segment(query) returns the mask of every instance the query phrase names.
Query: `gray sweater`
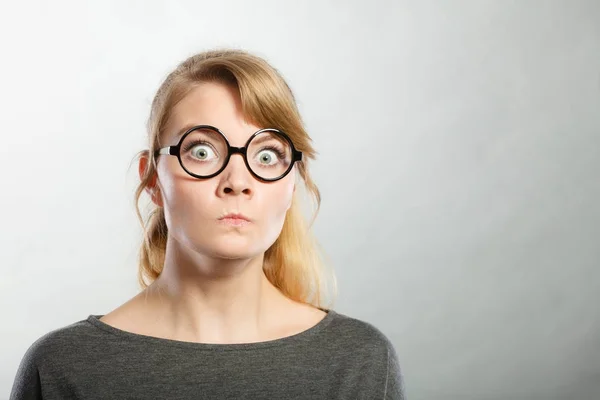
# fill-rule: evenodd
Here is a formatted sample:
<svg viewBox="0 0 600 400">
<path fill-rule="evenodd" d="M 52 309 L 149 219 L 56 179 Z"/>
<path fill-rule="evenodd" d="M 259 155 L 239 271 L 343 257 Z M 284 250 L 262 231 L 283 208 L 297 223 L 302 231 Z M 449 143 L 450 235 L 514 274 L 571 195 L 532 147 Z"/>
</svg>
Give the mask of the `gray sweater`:
<svg viewBox="0 0 600 400">
<path fill-rule="evenodd" d="M 10 396 L 10 400 L 123 399 L 393 399 L 405 399 L 403 381 L 396 351 L 386 336 L 371 324 L 328 310 L 327 316 L 314 327 L 295 335 L 266 342 L 238 344 L 205 344 L 179 341 L 142 335 L 120 330 L 99 320 L 100 315 L 91 315 L 86 319 L 45 334 L 32 344 L 21 361 Z"/>
</svg>

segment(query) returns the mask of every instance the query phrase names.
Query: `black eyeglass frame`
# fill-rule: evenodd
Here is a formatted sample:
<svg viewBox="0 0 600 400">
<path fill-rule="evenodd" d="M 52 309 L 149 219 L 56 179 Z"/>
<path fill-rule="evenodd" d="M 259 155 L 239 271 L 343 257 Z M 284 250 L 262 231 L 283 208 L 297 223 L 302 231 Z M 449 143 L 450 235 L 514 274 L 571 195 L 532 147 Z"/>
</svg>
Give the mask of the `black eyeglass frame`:
<svg viewBox="0 0 600 400">
<path fill-rule="evenodd" d="M 302 152 L 298 151 L 287 134 L 280 130 L 273 128 L 267 128 L 261 129 L 251 135 L 243 147 L 239 147 L 231 146 L 227 138 L 223 132 L 214 126 L 208 125 L 197 125 L 188 129 L 182 136 L 177 144 L 161 148 L 155 151 L 155 156 L 161 155 L 172 155 L 177 157 L 180 165 L 189 175 L 198 179 L 209 179 L 221 173 L 227 166 L 232 155 L 237 153 L 242 155 L 245 164 L 249 172 L 257 179 L 262 181 L 271 182 L 279 180 L 285 177 L 292 169 L 295 163 L 302 160 Z M 221 135 L 225 141 L 227 148 L 227 157 L 221 168 L 213 174 L 204 176 L 195 174 L 185 168 L 181 158 L 181 146 L 187 136 L 193 132 L 200 129 L 209 129 Z M 278 177 L 269 179 L 261 177 L 253 171 L 248 162 L 247 155 L 247 149 L 253 139 L 258 135 L 265 132 L 274 132 L 285 140 L 290 146 L 292 157 L 289 167 L 283 174 Z"/>
</svg>

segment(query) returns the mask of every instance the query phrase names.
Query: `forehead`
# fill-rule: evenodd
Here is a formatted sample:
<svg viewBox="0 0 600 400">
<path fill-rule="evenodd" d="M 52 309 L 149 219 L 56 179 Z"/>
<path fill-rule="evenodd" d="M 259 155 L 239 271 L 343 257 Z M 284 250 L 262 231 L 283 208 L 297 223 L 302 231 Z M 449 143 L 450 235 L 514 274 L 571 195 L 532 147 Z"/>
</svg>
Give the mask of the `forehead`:
<svg viewBox="0 0 600 400">
<path fill-rule="evenodd" d="M 248 122 L 242 112 L 241 102 L 238 90 L 234 87 L 218 83 L 207 82 L 197 84 L 172 110 L 164 132 L 165 138 L 170 141 L 178 140 L 187 130 L 197 125 L 211 125 L 218 128 L 233 142 L 247 140 L 259 127 Z"/>
</svg>

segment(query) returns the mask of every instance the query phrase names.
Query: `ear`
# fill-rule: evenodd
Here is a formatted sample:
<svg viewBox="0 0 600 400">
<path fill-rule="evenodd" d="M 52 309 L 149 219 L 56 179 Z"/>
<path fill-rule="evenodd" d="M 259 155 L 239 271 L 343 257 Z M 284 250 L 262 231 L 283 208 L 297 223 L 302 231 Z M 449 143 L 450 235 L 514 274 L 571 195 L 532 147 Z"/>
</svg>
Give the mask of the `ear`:
<svg viewBox="0 0 600 400">
<path fill-rule="evenodd" d="M 296 186 L 294 182 L 292 196 L 290 196 L 290 200 L 287 206 L 286 211 L 286 212 L 290 209 L 292 204 L 293 204 L 294 199 L 297 195 L 296 194 Z"/>
<path fill-rule="evenodd" d="M 145 188 L 146 193 L 149 195 L 153 203 L 160 207 L 163 207 L 162 197 L 160 193 L 160 188 L 158 184 L 158 178 L 157 173 L 155 170 L 153 176 L 149 183 Z M 143 180 L 145 175 L 146 175 L 146 171 L 149 166 L 149 154 L 146 150 L 140 157 L 138 167 L 138 171 L 140 180 Z"/>
</svg>

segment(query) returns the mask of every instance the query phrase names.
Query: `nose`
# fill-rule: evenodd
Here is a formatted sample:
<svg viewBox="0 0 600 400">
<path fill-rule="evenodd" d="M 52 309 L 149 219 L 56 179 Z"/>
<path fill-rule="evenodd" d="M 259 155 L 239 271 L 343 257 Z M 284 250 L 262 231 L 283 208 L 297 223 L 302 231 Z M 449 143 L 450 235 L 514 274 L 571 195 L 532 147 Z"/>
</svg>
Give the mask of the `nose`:
<svg viewBox="0 0 600 400">
<path fill-rule="evenodd" d="M 254 179 L 246 167 L 242 154 L 236 153 L 238 154 L 232 154 L 224 171 L 220 174 L 222 178 L 218 190 L 219 194 L 224 195 L 238 195 L 242 194 L 248 196 L 253 196 L 253 191 Z"/>
</svg>

